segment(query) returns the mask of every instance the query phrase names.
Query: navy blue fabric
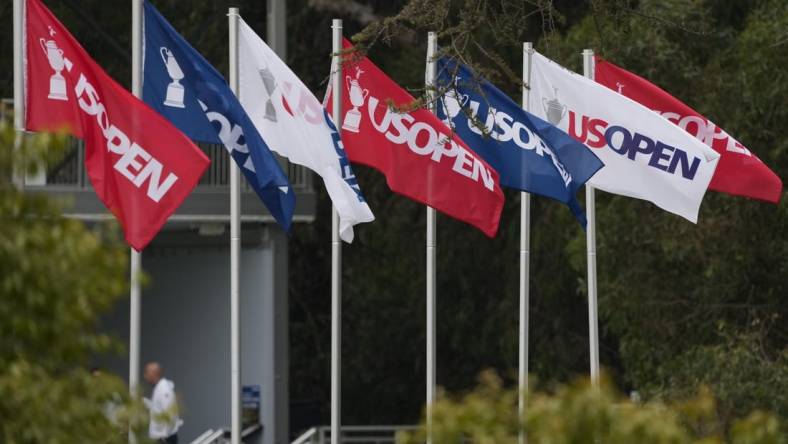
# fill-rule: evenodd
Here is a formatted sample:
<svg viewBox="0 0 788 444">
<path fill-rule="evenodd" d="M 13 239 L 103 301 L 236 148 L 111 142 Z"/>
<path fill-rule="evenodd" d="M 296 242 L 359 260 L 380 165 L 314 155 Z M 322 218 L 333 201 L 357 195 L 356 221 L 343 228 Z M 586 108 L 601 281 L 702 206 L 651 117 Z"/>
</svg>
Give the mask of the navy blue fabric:
<svg viewBox="0 0 788 444">
<path fill-rule="evenodd" d="M 295 193 L 276 159 L 222 76 L 171 26 L 149 2 L 144 2 L 144 37 L 143 100 L 170 121 L 185 134 L 194 140 L 209 143 L 224 144 L 251 186 L 277 221 L 285 230 L 289 231 L 295 206 Z M 182 77 L 177 83 L 182 89 L 182 107 L 166 105 L 168 90 L 182 72 Z M 176 85 L 174 97 L 180 99 Z M 168 65 L 175 74 L 172 78 Z"/>
<path fill-rule="evenodd" d="M 577 190 L 605 164 L 583 144 L 573 139 L 560 129 L 524 110 L 496 87 L 483 78 L 476 75 L 467 67 L 445 57 L 438 61 L 436 86 L 446 92 L 438 101 L 438 116 L 451 126 L 461 139 L 498 171 L 501 185 L 507 187 L 552 198 L 567 205 L 584 228 L 586 224 L 585 214 L 576 199 Z M 447 114 L 453 115 L 451 120 L 447 120 Z"/>
</svg>

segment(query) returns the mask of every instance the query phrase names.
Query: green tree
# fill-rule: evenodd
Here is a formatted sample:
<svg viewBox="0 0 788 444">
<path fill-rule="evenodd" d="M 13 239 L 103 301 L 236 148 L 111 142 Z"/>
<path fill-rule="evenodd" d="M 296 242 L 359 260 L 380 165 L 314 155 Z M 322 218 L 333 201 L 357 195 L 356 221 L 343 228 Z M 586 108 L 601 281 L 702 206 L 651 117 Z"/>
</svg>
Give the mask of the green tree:
<svg viewBox="0 0 788 444">
<path fill-rule="evenodd" d="M 759 408 L 771 409 L 784 418 L 788 411 L 785 355 L 788 351 L 788 333 L 784 320 L 788 312 L 786 277 L 788 270 L 788 205 L 784 194 L 778 206 L 709 191 L 705 198 L 696 227 L 641 201 L 605 195 L 598 199 L 600 312 L 603 330 L 618 341 L 617 357 L 621 363 L 621 383 L 638 388 L 644 395 L 664 398 L 686 395 L 700 383 L 709 384 L 719 396 L 724 418 Z M 565 35 L 553 39 L 553 48 L 562 61 L 578 60 L 577 47 L 603 48 L 602 55 L 625 67 L 648 77 L 717 123 L 754 152 L 782 178 L 788 171 L 788 145 L 779 131 L 788 114 L 780 104 L 788 94 L 785 78 L 788 64 L 783 37 L 788 21 L 788 5 L 778 1 L 746 2 L 719 2 L 643 1 L 635 7 L 614 1 L 597 3 L 600 12 L 585 19 Z M 577 236 L 570 247 L 575 269 L 584 270 L 584 239 Z"/>
<path fill-rule="evenodd" d="M 62 154 L 62 139 L 47 135 L 24 138 L 19 150 L 15 150 L 15 135 L 12 127 L 5 122 L 0 122 L 0 292 L 0 418 L 0 441 L 7 443 L 62 443 L 85 442 L 98 443 L 127 442 L 128 424 L 138 427 L 144 425 L 144 416 L 138 407 L 129 402 L 128 392 L 119 378 L 106 374 L 93 375 L 87 369 L 89 358 L 93 355 L 114 350 L 118 347 L 109 337 L 98 332 L 98 317 L 105 312 L 125 293 L 126 263 L 124 250 L 113 231 L 102 230 L 88 231 L 82 223 L 62 216 L 59 208 L 43 196 L 20 191 L 12 183 L 12 163 L 21 171 L 33 171 L 42 165 L 42 159 L 55 159 Z"/>
</svg>

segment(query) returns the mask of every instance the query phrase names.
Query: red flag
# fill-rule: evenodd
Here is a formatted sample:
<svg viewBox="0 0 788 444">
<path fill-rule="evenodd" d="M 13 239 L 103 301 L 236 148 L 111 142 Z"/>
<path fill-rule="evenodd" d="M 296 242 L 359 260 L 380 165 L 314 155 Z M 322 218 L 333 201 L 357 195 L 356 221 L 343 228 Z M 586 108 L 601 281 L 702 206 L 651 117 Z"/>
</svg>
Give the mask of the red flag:
<svg viewBox="0 0 788 444">
<path fill-rule="evenodd" d="M 114 81 L 86 52 L 66 29 L 39 0 L 27 0 L 26 5 L 26 128 L 35 131 L 65 131 L 85 141 L 87 174 L 97 194 L 122 225 L 127 242 L 139 252 L 145 247 L 195 186 L 210 162 L 200 149 L 170 123 Z"/>
<path fill-rule="evenodd" d="M 450 216 L 475 226 L 492 238 L 497 232 L 504 199 L 499 183 L 498 173 L 470 148 L 430 111 L 422 108 L 402 114 L 389 109 L 388 102 L 392 101 L 398 105 L 410 104 L 415 99 L 365 57 L 345 62 L 343 68 L 345 87 L 343 91 L 343 124 L 341 138 L 350 161 L 373 167 L 384 174 L 391 189 Z M 343 46 L 350 49 L 351 43 L 344 39 Z M 326 103 L 326 109 L 331 109 L 331 96 Z"/>
<path fill-rule="evenodd" d="M 779 177 L 764 164 L 758 157 L 718 126 L 657 86 L 638 76 L 598 57 L 595 60 L 595 78 L 597 82 L 657 112 L 721 154 L 720 159 L 709 186 L 711 190 L 768 201 L 774 203 L 778 203 L 782 192 L 782 183 Z"/>
</svg>

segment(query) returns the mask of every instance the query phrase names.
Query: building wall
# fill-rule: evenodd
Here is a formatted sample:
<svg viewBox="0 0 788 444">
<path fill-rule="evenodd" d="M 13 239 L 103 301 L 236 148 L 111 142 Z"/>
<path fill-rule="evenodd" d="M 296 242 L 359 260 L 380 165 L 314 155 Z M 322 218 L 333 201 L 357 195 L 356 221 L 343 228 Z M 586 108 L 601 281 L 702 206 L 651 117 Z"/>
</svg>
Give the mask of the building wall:
<svg viewBox="0 0 788 444">
<path fill-rule="evenodd" d="M 165 377 L 173 380 L 181 401 L 184 424 L 178 437 L 184 442 L 189 442 L 207 429 L 227 428 L 230 424 L 230 356 L 229 249 L 216 239 L 212 240 L 218 245 L 168 245 L 165 238 L 162 246 L 149 248 L 143 255 L 143 268 L 149 279 L 142 296 L 142 321 L 141 362 L 159 361 L 165 369 Z M 287 442 L 287 416 L 288 404 L 287 381 L 287 260 L 286 239 L 283 234 L 269 234 L 265 231 L 261 241 L 242 247 L 241 262 L 241 371 L 242 385 L 261 385 L 261 418 L 264 425 L 263 440 L 248 441 L 281 444 Z M 128 344 L 128 298 L 107 319 L 108 328 Z M 106 360 L 104 364 L 120 375 L 128 375 L 128 360 L 125 356 Z"/>
</svg>

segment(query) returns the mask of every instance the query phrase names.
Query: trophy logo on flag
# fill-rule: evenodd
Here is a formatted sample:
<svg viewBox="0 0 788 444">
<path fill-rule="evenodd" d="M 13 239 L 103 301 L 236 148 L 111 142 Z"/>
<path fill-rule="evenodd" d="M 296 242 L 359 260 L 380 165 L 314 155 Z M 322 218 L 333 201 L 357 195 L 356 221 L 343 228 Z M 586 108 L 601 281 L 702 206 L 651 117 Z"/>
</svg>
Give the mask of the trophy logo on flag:
<svg viewBox="0 0 788 444">
<path fill-rule="evenodd" d="M 184 101 L 184 95 L 185 91 L 183 86 L 178 82 L 184 78 L 184 74 L 171 51 L 165 47 L 160 47 L 160 53 L 163 61 L 166 67 L 168 74 L 173 81 L 168 85 L 164 105 L 166 106 L 180 108 L 185 108 Z"/>
<path fill-rule="evenodd" d="M 67 101 L 68 99 L 66 92 L 66 81 L 62 74 L 63 69 L 67 67 L 70 71 L 72 65 L 71 61 L 64 57 L 64 53 L 62 49 L 58 48 L 57 43 L 53 40 L 47 40 L 40 38 L 40 44 L 48 60 L 51 67 L 55 72 L 50 79 L 50 88 L 48 98 L 55 100 Z"/>
<path fill-rule="evenodd" d="M 456 90 L 453 89 L 446 92 L 443 97 L 442 103 L 444 112 L 446 116 L 445 123 L 450 127 L 453 120 L 467 104 L 470 97 L 466 94 L 459 95 Z"/>
<path fill-rule="evenodd" d="M 554 98 L 548 101 L 546 97 L 542 97 L 543 107 L 549 123 L 556 126 L 561 122 L 566 113 L 567 109 L 566 105 L 563 105 L 558 99 L 558 89 L 554 87 Z"/>
<path fill-rule="evenodd" d="M 277 122 L 276 110 L 272 102 L 272 96 L 277 86 L 275 79 L 268 67 L 266 67 L 258 70 L 268 97 L 266 98 L 265 113 L 263 117 L 267 120 L 274 122 Z"/>
<path fill-rule="evenodd" d="M 616 82 L 617 90 L 618 93 L 623 95 L 623 89 L 625 86 L 626 85 L 620 82 Z"/>
<path fill-rule="evenodd" d="M 362 115 L 358 109 L 363 105 L 369 93 L 368 89 L 362 89 L 359 80 L 360 75 L 364 72 L 360 67 L 356 67 L 356 74 L 354 79 L 349 76 L 346 76 L 346 84 L 349 91 L 350 100 L 353 108 L 349 110 L 344 117 L 342 129 L 357 133 L 359 132 L 359 127 Z"/>
</svg>

